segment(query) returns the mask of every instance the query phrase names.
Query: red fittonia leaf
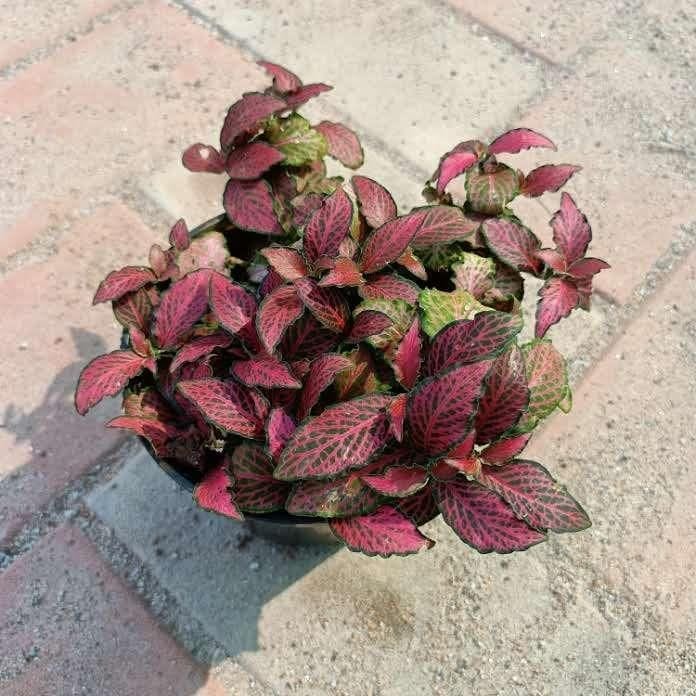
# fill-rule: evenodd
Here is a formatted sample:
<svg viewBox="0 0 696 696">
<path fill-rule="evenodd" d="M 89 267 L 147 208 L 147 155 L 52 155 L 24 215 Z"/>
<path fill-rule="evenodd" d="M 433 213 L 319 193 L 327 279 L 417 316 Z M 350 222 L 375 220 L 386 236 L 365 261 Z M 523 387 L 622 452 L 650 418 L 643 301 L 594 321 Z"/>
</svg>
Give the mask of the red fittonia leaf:
<svg viewBox="0 0 696 696">
<path fill-rule="evenodd" d="M 101 283 L 98 288 L 93 300 L 93 304 L 109 301 L 114 301 L 119 299 L 128 293 L 138 290 L 148 283 L 156 282 L 157 278 L 151 269 L 146 267 L 127 266 L 119 270 L 111 272 Z"/>
<path fill-rule="evenodd" d="M 447 325 L 434 336 L 427 358 L 428 374 L 433 375 L 453 365 L 484 360 L 497 356 L 522 329 L 523 320 L 520 315 L 501 312 L 482 312 L 470 320 L 455 321 Z"/>
<path fill-rule="evenodd" d="M 548 164 L 539 167 L 533 170 L 525 177 L 520 190 L 522 194 L 528 197 L 537 197 L 546 192 L 553 192 L 558 191 L 574 174 L 583 168 L 576 165 L 563 164 L 557 165 Z"/>
<path fill-rule="evenodd" d="M 317 403 L 321 394 L 333 381 L 337 373 L 351 367 L 352 362 L 340 354 L 325 354 L 312 361 L 300 397 L 296 412 L 298 420 L 302 421 L 310 414 L 312 409 Z"/>
<path fill-rule="evenodd" d="M 411 242 L 423 222 L 426 214 L 422 211 L 416 211 L 389 221 L 375 230 L 368 236 L 363 245 L 360 265 L 363 272 L 372 273 L 395 261 L 402 255 Z"/>
<path fill-rule="evenodd" d="M 299 228 L 303 228 L 307 223 L 313 212 L 317 210 L 321 205 L 323 199 L 321 195 L 314 193 L 307 193 L 296 197 L 292 200 L 293 216 L 293 224 Z"/>
<path fill-rule="evenodd" d="M 302 82 L 298 76 L 287 69 L 277 64 L 266 61 L 258 61 L 258 65 L 264 68 L 273 78 L 273 86 L 276 91 L 282 94 L 296 91 L 302 86 Z"/>
<path fill-rule="evenodd" d="M 144 333 L 138 328 L 134 326 L 129 327 L 129 340 L 131 348 L 139 355 L 145 357 L 149 357 L 153 355 L 151 345 Z"/>
<path fill-rule="evenodd" d="M 113 309 L 115 317 L 120 324 L 126 328 L 134 326 L 147 334 L 153 309 L 152 302 L 150 294 L 146 288 L 142 288 L 134 292 L 128 293 L 113 303 Z"/>
<path fill-rule="evenodd" d="M 292 93 L 285 96 L 285 100 L 288 107 L 294 110 L 298 108 L 311 99 L 325 92 L 334 89 L 330 86 L 322 83 L 312 83 L 301 87 Z"/>
<path fill-rule="evenodd" d="M 503 553 L 523 550 L 546 539 L 545 534 L 531 527 L 517 517 L 505 501 L 494 492 L 474 481 L 457 479 L 443 483 L 436 483 L 433 488 L 437 504 L 445 521 L 465 543 L 482 553 L 496 552 Z"/>
<path fill-rule="evenodd" d="M 352 259 L 343 257 L 338 257 L 333 264 L 333 266 L 327 275 L 322 278 L 318 285 L 325 287 L 354 287 L 359 286 L 365 283 L 365 279 L 362 275 L 358 266 Z"/>
<path fill-rule="evenodd" d="M 304 306 L 295 289 L 292 285 L 284 285 L 274 289 L 261 303 L 256 318 L 256 325 L 259 337 L 269 353 L 273 353 L 276 347 L 288 328 L 299 319 L 304 310 Z"/>
<path fill-rule="evenodd" d="M 487 246 L 502 262 L 520 271 L 525 271 L 536 274 L 540 272 L 541 267 L 537 254 L 541 246 L 539 239 L 528 229 L 510 220 L 504 219 L 488 219 L 482 226 L 483 233 Z"/>
<path fill-rule="evenodd" d="M 212 273 L 210 281 L 210 306 L 214 316 L 223 328 L 233 334 L 238 335 L 245 340 L 254 343 L 253 334 L 253 325 L 257 309 L 257 305 L 254 296 L 237 283 L 218 273 Z"/>
<path fill-rule="evenodd" d="M 230 490 L 234 482 L 224 467 L 220 465 L 208 472 L 201 481 L 195 487 L 193 493 L 194 500 L 202 508 L 217 513 L 221 515 L 239 520 L 244 519 L 242 514 L 232 497 Z"/>
<path fill-rule="evenodd" d="M 495 155 L 503 153 L 515 154 L 524 149 L 535 148 L 548 148 L 556 151 L 556 145 L 545 136 L 530 129 L 523 128 L 519 128 L 507 132 L 495 139 L 488 147 L 488 154 Z"/>
<path fill-rule="evenodd" d="M 308 278 L 302 278 L 295 281 L 295 287 L 301 300 L 314 317 L 326 328 L 337 333 L 341 333 L 346 329 L 350 316 L 350 309 L 345 297 L 338 289 L 330 287 L 321 287 L 314 281 Z"/>
<path fill-rule="evenodd" d="M 467 198 L 473 212 L 489 215 L 497 215 L 503 212 L 507 204 L 515 198 L 519 189 L 519 177 L 516 171 L 501 163 L 493 164 L 489 163 L 482 167 L 478 167 L 468 170 L 466 180 Z"/>
<path fill-rule="evenodd" d="M 543 261 L 550 269 L 558 273 L 566 273 L 567 269 L 567 264 L 564 258 L 557 250 L 551 249 L 541 249 L 536 252 L 537 257 Z"/>
<path fill-rule="evenodd" d="M 290 437 L 296 428 L 295 420 L 282 408 L 273 408 L 269 414 L 265 426 L 269 452 L 273 459 L 277 460 Z"/>
<path fill-rule="evenodd" d="M 429 485 L 415 494 L 399 501 L 397 509 L 406 516 L 417 526 L 423 525 L 435 518 L 440 513 L 431 491 L 431 486 Z"/>
<path fill-rule="evenodd" d="M 455 241 L 467 239 L 479 228 L 481 222 L 466 216 L 460 208 L 454 206 L 440 205 L 435 205 L 417 209 L 411 214 L 422 215 L 422 223 L 418 229 L 412 241 L 413 249 L 428 249 L 433 246 L 441 244 L 449 244 Z"/>
<path fill-rule="evenodd" d="M 524 460 L 515 460 L 498 467 L 483 466 L 479 481 L 502 497 L 509 505 L 516 516 L 534 528 L 541 530 L 548 530 L 559 533 L 579 531 L 588 528 L 591 524 L 587 514 L 575 499 L 566 491 L 564 487 L 556 482 L 545 468 L 536 462 Z"/>
<path fill-rule="evenodd" d="M 389 438 L 389 423 L 385 410 L 392 397 L 373 394 L 329 407 L 319 415 L 309 420 L 294 432 L 281 457 L 281 461 L 275 473 L 276 477 L 283 480 L 292 480 L 310 478 L 327 478 L 365 465 L 373 455 L 383 448 Z"/>
<path fill-rule="evenodd" d="M 586 257 L 574 262 L 568 269 L 568 274 L 577 279 L 583 279 L 595 275 L 601 271 L 610 268 L 609 264 L 604 261 L 603 260 L 591 257 Z"/>
<path fill-rule="evenodd" d="M 248 386 L 257 386 L 266 389 L 299 389 L 303 385 L 292 373 L 288 365 L 271 357 L 258 357 L 252 359 L 234 362 L 232 366 L 232 373 L 239 381 Z"/>
<path fill-rule="evenodd" d="M 283 153 L 263 141 L 257 141 L 234 149 L 227 158 L 226 169 L 231 179 L 248 180 L 257 179 L 273 166 L 283 161 L 284 157 Z"/>
<path fill-rule="evenodd" d="M 553 231 L 553 241 L 569 267 L 584 256 L 592 238 L 592 231 L 586 217 L 577 207 L 572 197 L 564 192 L 561 197 L 560 209 L 553 216 L 550 223 Z"/>
<path fill-rule="evenodd" d="M 383 312 L 375 310 L 365 310 L 357 315 L 354 320 L 350 332 L 345 340 L 352 343 L 358 343 L 371 336 L 378 335 L 391 326 L 393 322 L 391 318 Z"/>
<path fill-rule="evenodd" d="M 488 376 L 475 422 L 478 444 L 490 442 L 517 423 L 529 403 L 529 395 L 524 362 L 521 351 L 513 345 L 509 350 L 496 358 Z"/>
<path fill-rule="evenodd" d="M 481 453 L 481 457 L 487 464 L 498 465 L 506 462 L 512 459 L 522 452 L 531 436 L 531 433 L 527 433 L 504 439 L 499 440 L 486 447 Z"/>
<path fill-rule="evenodd" d="M 233 491 L 234 501 L 242 511 L 256 513 L 267 513 L 284 508 L 286 498 L 289 492 L 289 485 L 276 480 L 273 476 L 273 462 L 259 445 L 245 442 L 236 447 L 229 459 L 228 465 L 232 472 L 234 481 Z"/>
<path fill-rule="evenodd" d="M 370 228 L 380 227 L 397 216 L 397 207 L 391 194 L 382 186 L 371 178 L 357 175 L 351 178 L 352 187 L 356 195 L 360 210 Z"/>
<path fill-rule="evenodd" d="M 537 304 L 536 315 L 535 334 L 536 338 L 542 338 L 550 327 L 567 316 L 578 306 L 580 298 L 577 287 L 573 281 L 554 277 L 547 280 L 543 287 L 539 291 L 539 300 Z"/>
<path fill-rule="evenodd" d="M 338 255 L 341 243 L 349 232 L 352 215 L 352 204 L 348 196 L 342 188 L 337 188 L 332 195 L 324 200 L 320 208 L 313 213 L 305 228 L 303 238 L 303 249 L 309 261 L 313 262 L 323 256 L 334 257 Z"/>
<path fill-rule="evenodd" d="M 426 281 L 428 280 L 428 274 L 421 260 L 415 255 L 409 246 L 405 251 L 395 262 L 400 265 L 411 273 L 411 274 L 420 279 Z"/>
<path fill-rule="evenodd" d="M 189 247 L 191 240 L 188 228 L 184 219 L 180 218 L 170 230 L 169 241 L 172 246 L 179 251 L 185 250 Z"/>
<path fill-rule="evenodd" d="M 381 474 L 374 474 L 363 476 L 362 480 L 373 489 L 384 496 L 400 498 L 407 497 L 419 491 L 428 483 L 429 475 L 426 469 L 422 467 L 393 466 L 388 468 Z"/>
<path fill-rule="evenodd" d="M 353 131 L 342 124 L 328 121 L 323 121 L 314 128 L 325 137 L 328 144 L 328 154 L 350 169 L 356 169 L 363 165 L 364 155 L 359 139 Z"/>
<path fill-rule="evenodd" d="M 441 157 L 438 167 L 432 178 L 436 183 L 437 191 L 442 194 L 449 182 L 473 166 L 478 160 L 480 155 L 483 154 L 484 148 L 483 144 L 476 140 L 459 143 L 451 150 Z"/>
<path fill-rule="evenodd" d="M 83 415 L 106 396 L 113 396 L 120 392 L 126 385 L 146 367 L 154 371 L 154 362 L 152 358 L 140 356 L 130 350 L 119 350 L 98 357 L 89 362 L 80 375 L 75 395 L 75 406 L 78 413 Z"/>
<path fill-rule="evenodd" d="M 288 360 L 297 360 L 305 358 L 312 358 L 332 350 L 338 342 L 339 338 L 336 334 L 323 327 L 311 314 L 306 313 L 287 329 L 282 339 L 280 352 Z"/>
<path fill-rule="evenodd" d="M 240 229 L 275 236 L 283 235 L 284 231 L 279 222 L 273 207 L 273 198 L 270 187 L 264 179 L 245 181 L 230 179 L 225 189 L 223 197 L 223 206 L 230 220 Z"/>
<path fill-rule="evenodd" d="M 354 551 L 359 551 L 369 556 L 379 555 L 386 558 L 392 555 L 408 555 L 433 546 L 434 542 L 421 534 L 415 525 L 406 516 L 389 506 L 383 506 L 371 514 L 352 517 L 345 519 L 332 519 L 329 524 L 334 534 L 345 543 L 348 548 Z"/>
<path fill-rule="evenodd" d="M 262 434 L 265 415 L 261 406 L 262 401 L 254 390 L 242 386 L 232 381 L 223 382 L 215 379 L 203 379 L 199 380 L 185 380 L 178 383 L 177 387 L 181 394 L 193 403 L 208 421 L 226 432 L 231 432 L 249 438 L 255 438 Z"/>
<path fill-rule="evenodd" d="M 168 441 L 180 435 L 179 430 L 169 423 L 161 420 L 139 416 L 122 415 L 115 418 L 106 423 L 106 427 L 128 430 L 148 440 L 152 446 L 157 452 L 161 451 Z"/>
<path fill-rule="evenodd" d="M 212 334 L 195 338 L 181 348 L 177 353 L 171 363 L 169 368 L 171 372 L 175 371 L 185 363 L 193 362 L 212 353 L 215 349 L 228 347 L 232 342 L 232 338 L 227 334 L 223 332 L 217 332 Z"/>
<path fill-rule="evenodd" d="M 220 135 L 221 146 L 225 150 L 238 141 L 243 140 L 257 131 L 262 121 L 274 114 L 287 108 L 285 101 L 274 96 L 260 93 L 247 93 L 230 107 L 226 116 Z"/>
<path fill-rule="evenodd" d="M 195 143 L 187 148 L 182 155 L 182 162 L 185 168 L 193 172 L 205 172 L 218 174 L 224 172 L 225 168 L 224 159 L 215 147 L 201 143 Z"/>
<path fill-rule="evenodd" d="M 395 438 L 398 442 L 402 442 L 403 438 L 403 432 L 407 406 L 408 402 L 408 394 L 403 393 L 395 396 L 387 408 L 390 422 L 390 429 Z"/>
<path fill-rule="evenodd" d="M 406 389 L 410 389 L 414 387 L 420 373 L 422 341 L 420 331 L 420 323 L 417 317 L 413 322 L 396 349 L 393 362 L 393 366 L 396 378 Z"/>
<path fill-rule="evenodd" d="M 431 456 L 443 455 L 465 438 L 469 431 L 483 387 L 483 380 L 491 366 L 490 362 L 483 361 L 468 365 L 460 366 L 438 376 L 424 380 L 412 392 L 408 402 L 407 419 L 412 441 L 419 450 Z"/>
<path fill-rule="evenodd" d="M 308 269 L 305 261 L 301 253 L 296 249 L 288 247 L 267 247 L 259 252 L 264 256 L 275 271 L 286 281 L 292 281 L 308 275 Z"/>
<path fill-rule="evenodd" d="M 359 289 L 359 293 L 364 300 L 374 299 L 403 300 L 410 304 L 415 304 L 418 298 L 420 288 L 414 283 L 396 274 L 383 274 L 369 279 L 367 283 Z"/>
</svg>

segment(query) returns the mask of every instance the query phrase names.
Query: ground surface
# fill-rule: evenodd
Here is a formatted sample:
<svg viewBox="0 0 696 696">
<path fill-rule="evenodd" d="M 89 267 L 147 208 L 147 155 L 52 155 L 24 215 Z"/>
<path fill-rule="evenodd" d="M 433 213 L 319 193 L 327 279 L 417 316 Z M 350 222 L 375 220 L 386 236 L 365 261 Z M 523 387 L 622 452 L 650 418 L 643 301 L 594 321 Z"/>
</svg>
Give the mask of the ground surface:
<svg viewBox="0 0 696 696">
<path fill-rule="evenodd" d="M 696 4 L 693 0 L 525 1 L 284 2 L 189 0 L 35 0 L 23 3 L 0 0 L 0 289 L 3 344 L 0 380 L 0 690 L 6 696 L 176 694 L 401 696 L 422 695 L 696 695 L 696 467 L 696 250 Z M 312 116 L 341 118 L 364 134 L 368 173 L 389 183 L 403 209 L 417 204 L 421 184 L 442 152 L 458 141 L 524 125 L 540 129 L 561 145 L 555 159 L 584 165 L 570 187 L 594 225 L 594 252 L 615 266 L 598 280 L 600 295 L 591 314 L 570 319 L 560 343 L 571 357 L 576 408 L 554 418 L 536 440 L 532 454 L 551 468 L 588 507 L 595 527 L 579 536 L 556 538 L 521 555 L 479 557 L 459 543 L 440 521 L 430 526 L 438 545 L 428 554 L 386 562 L 323 548 L 293 550 L 262 540 L 199 510 L 126 439 L 103 430 L 100 423 L 118 407 L 110 402 L 82 420 L 72 413 L 71 394 L 81 364 L 116 345 L 118 330 L 107 308 L 88 308 L 94 287 L 109 269 L 144 260 L 146 248 L 183 214 L 192 225 L 218 212 L 220 179 L 185 173 L 178 161 L 183 145 L 213 139 L 224 108 L 240 93 L 265 83 L 253 61 L 261 57 L 288 64 L 308 81 L 330 81 L 336 89 L 309 109 Z M 540 232 L 559 200 L 554 194 L 525 206 L 531 225 Z"/>
</svg>

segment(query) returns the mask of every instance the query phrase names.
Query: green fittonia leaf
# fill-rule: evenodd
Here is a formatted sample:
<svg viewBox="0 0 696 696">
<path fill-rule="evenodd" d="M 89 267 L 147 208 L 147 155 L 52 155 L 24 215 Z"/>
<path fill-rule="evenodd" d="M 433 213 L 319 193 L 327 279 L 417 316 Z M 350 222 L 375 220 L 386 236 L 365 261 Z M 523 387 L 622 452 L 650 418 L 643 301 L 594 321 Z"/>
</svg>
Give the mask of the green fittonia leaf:
<svg viewBox="0 0 696 696">
<path fill-rule="evenodd" d="M 275 122 L 268 132 L 270 142 L 285 155 L 285 163 L 294 166 L 301 166 L 312 161 L 321 159 L 328 154 L 328 145 L 324 136 L 318 131 L 312 128 L 309 122 L 298 114 L 291 114 L 287 119 Z"/>
<path fill-rule="evenodd" d="M 447 292 L 434 289 L 425 289 L 419 294 L 418 303 L 420 308 L 422 328 L 430 338 L 446 325 L 456 320 L 471 318 L 481 311 L 489 309 L 478 302 L 474 296 L 465 290 L 458 290 Z"/>
</svg>

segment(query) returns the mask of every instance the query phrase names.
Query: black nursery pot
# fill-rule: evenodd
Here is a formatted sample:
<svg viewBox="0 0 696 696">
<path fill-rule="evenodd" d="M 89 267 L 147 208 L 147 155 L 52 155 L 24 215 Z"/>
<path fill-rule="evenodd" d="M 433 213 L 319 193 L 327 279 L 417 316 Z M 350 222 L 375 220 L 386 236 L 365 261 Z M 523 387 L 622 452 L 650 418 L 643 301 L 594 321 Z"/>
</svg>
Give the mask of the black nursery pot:
<svg viewBox="0 0 696 696">
<path fill-rule="evenodd" d="M 326 521 L 315 517 L 295 516 L 282 510 L 265 514 L 245 513 L 244 525 L 257 536 L 288 545 L 336 545 L 340 543 L 332 533 Z M 197 481 L 174 467 L 165 460 L 158 457 L 148 441 L 140 436 L 140 441 L 151 457 L 166 474 L 182 488 L 192 493 Z M 191 238 L 206 232 L 217 230 L 223 232 L 229 228 L 229 221 L 224 213 L 199 225 L 190 232 Z M 121 341 L 121 348 L 128 348 L 130 344 L 128 332 L 124 330 Z M 231 523 L 240 524 L 240 523 L 230 519 Z"/>
</svg>

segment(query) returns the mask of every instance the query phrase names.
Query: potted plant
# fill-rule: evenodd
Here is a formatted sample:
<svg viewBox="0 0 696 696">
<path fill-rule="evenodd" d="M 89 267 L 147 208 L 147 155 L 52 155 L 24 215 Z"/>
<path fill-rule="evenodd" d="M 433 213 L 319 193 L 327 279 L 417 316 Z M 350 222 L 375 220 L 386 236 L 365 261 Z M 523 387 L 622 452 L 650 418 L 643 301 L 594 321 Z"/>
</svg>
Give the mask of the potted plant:
<svg viewBox="0 0 696 696">
<path fill-rule="evenodd" d="M 497 159 L 527 148 L 554 148 L 552 141 L 528 128 L 507 132 L 488 145 L 467 140 L 444 155 L 424 192 L 428 203 L 400 216 L 389 190 L 370 178 L 354 175 L 349 192 L 338 177 L 328 177 L 323 159 L 328 154 L 352 169 L 362 165 L 363 155 L 357 136 L 343 125 L 326 121 L 312 127 L 295 109 L 330 87 L 320 84 L 303 85 L 296 75 L 274 64 L 264 63 L 274 82 L 265 92 L 246 94 L 229 109 L 222 128 L 219 149 L 198 143 L 185 150 L 182 161 L 190 170 L 229 175 L 223 199 L 225 213 L 190 232 L 182 219 L 172 227 L 169 248 L 151 247 L 148 267 L 127 267 L 113 272 L 99 285 L 94 302 L 110 302 L 127 335 L 123 348 L 89 362 L 80 377 L 74 402 L 81 415 L 104 397 L 123 393 L 123 414 L 106 425 L 132 431 L 148 442 L 155 459 L 192 489 L 199 506 L 236 519 L 269 515 L 282 521 L 322 520 L 350 549 L 372 555 L 411 554 L 434 544 L 418 529 L 439 514 L 464 542 L 483 553 L 520 551 L 546 539 L 548 532 L 575 532 L 591 525 L 586 513 L 544 467 L 521 456 L 533 430 L 557 408 L 571 408 L 564 359 L 545 336 L 549 327 L 577 308 L 589 309 L 593 276 L 608 264 L 586 255 L 591 226 L 567 193 L 550 221 L 555 248 L 546 248 L 508 207 L 513 198 L 558 190 L 580 168 L 570 165 L 544 165 L 525 175 Z M 534 339 L 521 345 L 523 274 L 541 279 Z M 449 191 L 450 181 L 465 176 L 463 201 Z"/>
</svg>

